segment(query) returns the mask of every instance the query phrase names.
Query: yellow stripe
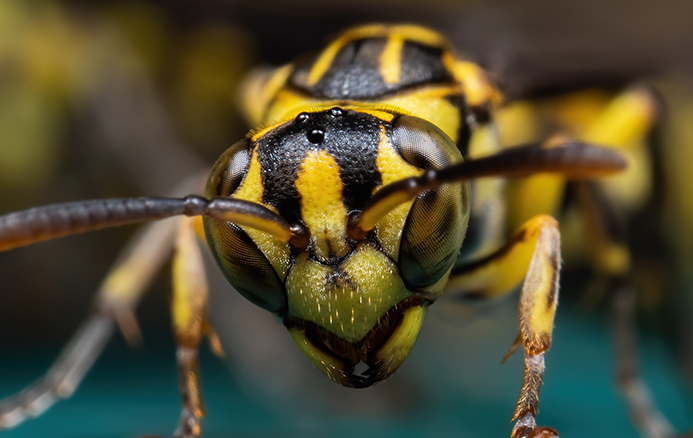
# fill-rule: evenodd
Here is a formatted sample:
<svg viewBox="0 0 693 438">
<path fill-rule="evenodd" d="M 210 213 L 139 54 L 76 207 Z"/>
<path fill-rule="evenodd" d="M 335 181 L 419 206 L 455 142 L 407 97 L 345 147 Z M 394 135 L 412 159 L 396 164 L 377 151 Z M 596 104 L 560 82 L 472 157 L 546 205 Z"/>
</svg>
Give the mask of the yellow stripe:
<svg viewBox="0 0 693 438">
<path fill-rule="evenodd" d="M 307 81 L 308 86 L 313 86 L 318 82 L 329 68 L 336 56 L 343 47 L 352 41 L 360 39 L 377 37 L 387 35 L 388 31 L 388 27 L 381 25 L 370 25 L 353 29 L 346 32 L 340 37 L 333 41 L 321 54 L 314 64 L 309 73 Z"/>
<path fill-rule="evenodd" d="M 262 185 L 261 166 L 258 157 L 258 153 L 256 149 L 252 154 L 248 170 L 245 177 L 240 186 L 232 196 L 234 198 L 262 204 L 263 184 Z"/>
<path fill-rule="evenodd" d="M 429 29 L 414 25 L 407 25 L 387 26 L 378 24 L 359 27 L 348 31 L 339 38 L 335 40 L 324 50 L 311 69 L 309 73 L 307 82 L 308 86 L 313 86 L 319 81 L 331 65 L 335 57 L 344 46 L 353 41 L 361 39 L 393 36 L 397 36 L 403 40 L 411 41 L 426 45 L 447 48 L 449 44 L 446 39 L 436 32 Z"/>
<path fill-rule="evenodd" d="M 390 112 L 387 112 L 383 110 L 372 108 L 374 109 L 368 108 L 364 108 L 356 106 L 346 106 L 345 109 L 350 109 L 373 116 L 383 121 L 390 122 L 394 119 L 395 115 Z"/>
<path fill-rule="evenodd" d="M 448 48 L 450 45 L 448 41 L 439 33 L 427 28 L 415 25 L 403 25 L 390 26 L 390 34 L 395 34 L 402 35 L 407 40 L 425 45 L 444 48 Z"/>
<path fill-rule="evenodd" d="M 255 229 L 269 234 L 283 242 L 288 242 L 293 235 L 290 230 L 273 221 L 260 218 L 256 215 L 236 212 L 227 212 L 222 215 L 221 219 L 230 222 L 232 222 L 240 226 L 251 227 Z"/>
<path fill-rule="evenodd" d="M 499 105 L 502 101 L 502 97 L 500 93 L 490 82 L 486 74 L 480 67 L 473 63 L 465 61 L 459 61 L 454 64 L 453 71 L 455 77 L 463 86 L 465 92 L 467 103 L 472 106 L 481 106 L 489 103 Z"/>
<path fill-rule="evenodd" d="M 379 241 L 390 257 L 397 261 L 403 227 L 413 202 L 405 195 L 385 200 L 391 205 L 375 205 L 370 211 L 364 212 L 366 217 L 362 224 L 366 227 L 371 227 L 378 223 L 377 233 Z M 407 163 L 394 149 L 387 135 L 385 128 L 381 127 L 379 147 L 376 162 L 382 181 L 382 186 L 413 176 L 419 176 L 423 171 Z M 388 211 L 384 218 L 382 211 Z M 369 213 L 374 219 L 368 218 Z"/>
<path fill-rule="evenodd" d="M 329 68 L 337 54 L 349 41 L 346 36 L 336 40 L 324 50 L 311 69 L 308 76 L 307 82 L 308 86 L 314 86 L 322 77 Z"/>
<path fill-rule="evenodd" d="M 396 84 L 400 81 L 401 73 L 401 57 L 404 44 L 404 38 L 400 35 L 391 35 L 388 39 L 380 58 L 380 72 L 385 83 L 390 84 Z"/>
<path fill-rule="evenodd" d="M 309 151 L 303 161 L 295 183 L 300 198 L 302 217 L 316 241 L 316 253 L 318 257 L 327 258 L 332 252 L 340 256 L 345 256 L 349 249 L 345 240 L 347 211 L 342 202 L 343 184 L 340 175 L 340 169 L 334 157 L 324 150 L 318 152 Z"/>
</svg>

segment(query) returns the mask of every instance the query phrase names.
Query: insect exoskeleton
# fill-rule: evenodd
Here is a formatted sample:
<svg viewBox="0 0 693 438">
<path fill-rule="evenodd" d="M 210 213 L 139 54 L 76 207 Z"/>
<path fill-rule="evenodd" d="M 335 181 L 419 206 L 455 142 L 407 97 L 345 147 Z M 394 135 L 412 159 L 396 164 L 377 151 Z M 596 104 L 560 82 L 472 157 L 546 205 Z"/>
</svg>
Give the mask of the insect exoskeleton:
<svg viewBox="0 0 693 438">
<path fill-rule="evenodd" d="M 296 343 L 317 368 L 340 385 L 365 388 L 391 375 L 407 357 L 418 335 L 427 306 L 440 296 L 463 241 L 469 217 L 470 193 L 469 183 L 449 184 L 427 192 L 387 213 L 364 238 L 350 238 L 347 227 L 351 212 L 362 211 L 373 194 L 386 184 L 462 161 L 461 153 L 451 139 L 433 124 L 390 108 L 342 106 L 314 109 L 268 127 L 229 148 L 216 163 L 206 186 L 207 197 L 225 196 L 261 204 L 309 234 L 309 242 L 300 248 L 256 229 L 205 218 L 205 233 L 217 263 L 230 283 L 249 300 L 280 317 Z M 362 361 L 368 368 L 361 372 L 355 371 Z"/>
</svg>

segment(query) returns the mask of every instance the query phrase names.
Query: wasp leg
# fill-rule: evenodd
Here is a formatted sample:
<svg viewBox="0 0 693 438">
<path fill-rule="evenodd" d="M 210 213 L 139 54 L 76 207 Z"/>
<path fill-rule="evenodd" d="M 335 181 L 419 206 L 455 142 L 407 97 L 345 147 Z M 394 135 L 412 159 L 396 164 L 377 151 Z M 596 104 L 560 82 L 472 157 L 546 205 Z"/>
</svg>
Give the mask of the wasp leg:
<svg viewBox="0 0 693 438">
<path fill-rule="evenodd" d="M 635 309 L 635 292 L 629 284 L 620 284 L 613 289 L 612 304 L 614 319 L 614 332 L 615 354 L 619 388 L 629 408 L 631 420 L 643 436 L 649 438 L 669 438 L 677 435 L 673 427 L 657 407 L 647 384 L 641 377 L 638 370 L 637 332 L 634 319 Z"/>
<path fill-rule="evenodd" d="M 641 378 L 638 371 L 637 332 L 635 321 L 635 291 L 629 278 L 632 270 L 630 249 L 626 237 L 623 210 L 638 208 L 651 192 L 652 178 L 650 167 L 651 162 L 644 140 L 657 117 L 657 102 L 651 91 L 644 87 L 633 87 L 615 98 L 580 137 L 584 140 L 612 145 L 624 154 L 629 162 L 628 170 L 612 181 L 574 183 L 580 214 L 584 225 L 589 258 L 596 272 L 607 279 L 614 319 L 614 336 L 618 384 L 629 410 L 632 421 L 643 436 L 649 438 L 664 438 L 674 436 L 675 430 L 656 406 L 648 386 Z"/>
<path fill-rule="evenodd" d="M 176 230 L 177 219 L 169 219 L 157 224 L 150 225 L 141 231 L 111 270 L 100 288 L 91 314 L 78 330 L 62 353 L 43 378 L 35 382 L 18 394 L 11 396 L 0 402 L 0 429 L 14 427 L 30 417 L 36 417 L 55 403 L 58 399 L 70 397 L 102 351 L 114 330 L 116 321 L 127 339 L 132 343 L 139 341 L 139 332 L 132 312 L 144 291 L 169 254 L 172 237 Z"/>
<path fill-rule="evenodd" d="M 203 333 L 208 336 L 213 350 L 218 356 L 223 354 L 219 340 L 207 321 L 207 309 L 208 287 L 201 253 L 195 235 L 195 221 L 200 219 L 186 218 L 181 221 L 176 242 L 176 249 L 173 265 L 173 299 L 172 303 L 173 323 L 176 342 L 178 346 L 177 353 L 178 372 L 183 405 L 179 425 L 174 435 L 177 438 L 193 437 L 201 434 L 201 419 L 205 413 L 199 382 L 198 350 Z"/>
<path fill-rule="evenodd" d="M 594 269 L 608 280 L 614 318 L 614 331 L 615 355 L 618 384 L 629 410 L 632 421 L 643 436 L 650 438 L 667 438 L 675 435 L 673 428 L 656 406 L 648 386 L 641 378 L 638 371 L 637 332 L 634 319 L 635 311 L 635 292 L 628 277 L 631 270 L 631 259 L 625 236 L 623 219 L 600 185 L 594 182 L 582 182 L 574 184 L 587 239 L 589 253 Z"/>
<path fill-rule="evenodd" d="M 555 431 L 551 429 L 536 428 L 535 420 L 544 370 L 544 352 L 550 348 L 553 323 L 558 297 L 558 287 L 560 256 L 560 235 L 557 223 L 551 216 L 539 215 L 526 222 L 502 248 L 484 259 L 454 269 L 447 287 L 467 291 L 483 297 L 494 297 L 507 294 L 524 279 L 519 306 L 520 335 L 511 351 L 521 342 L 525 352 L 524 374 L 521 392 L 513 417 L 517 422 L 512 433 L 512 437 L 522 437 L 541 432 L 556 435 Z"/>
</svg>

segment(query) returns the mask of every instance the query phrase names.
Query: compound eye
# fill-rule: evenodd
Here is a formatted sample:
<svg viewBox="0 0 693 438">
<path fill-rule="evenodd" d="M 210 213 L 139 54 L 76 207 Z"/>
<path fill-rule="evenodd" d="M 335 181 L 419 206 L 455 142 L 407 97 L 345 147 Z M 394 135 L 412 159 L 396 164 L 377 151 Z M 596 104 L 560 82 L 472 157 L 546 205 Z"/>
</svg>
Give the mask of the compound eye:
<svg viewBox="0 0 693 438">
<path fill-rule="evenodd" d="M 469 217 L 470 191 L 468 183 L 446 185 L 434 190 L 427 191 L 417 198 L 408 215 L 401 238 L 398 263 L 402 278 L 408 287 L 414 289 L 424 289 L 435 284 L 443 277 L 455 261 L 465 235 Z M 439 169 L 462 160 L 458 148 L 446 134 L 434 125 L 422 119 L 410 116 L 400 116 L 393 126 L 393 134 L 394 144 L 401 156 L 412 165 L 424 169 Z"/>
<path fill-rule="evenodd" d="M 235 224 L 203 217 L 206 238 L 213 255 L 223 274 L 239 293 L 255 304 L 271 312 L 280 312 L 285 307 L 286 299 L 283 284 L 273 265 L 252 237 L 252 231 L 247 231 Z M 218 196 L 227 197 L 233 194 L 242 183 L 248 171 L 251 154 L 250 141 L 246 139 L 236 143 L 224 152 L 214 165 L 205 190 L 206 197 L 211 198 Z"/>
<path fill-rule="evenodd" d="M 249 234 L 240 227 L 232 223 L 218 221 L 205 217 L 203 220 L 207 241 L 214 257 L 223 274 L 232 286 L 247 299 L 263 309 L 276 313 L 282 312 L 286 305 L 286 294 L 282 281 L 269 260 L 259 248 L 257 244 Z"/>
<path fill-rule="evenodd" d="M 246 139 L 236 143 L 224 152 L 216 162 L 208 179 L 205 194 L 209 198 L 217 196 L 221 196 L 225 197 L 229 196 L 238 188 L 246 174 L 250 163 L 250 142 Z"/>
<path fill-rule="evenodd" d="M 439 169 L 459 159 L 457 147 L 445 133 L 433 124 L 417 117 L 409 116 L 399 116 L 393 125 L 393 134 L 394 144 L 400 154 L 408 163 L 420 168 L 427 169 L 431 168 Z"/>
</svg>

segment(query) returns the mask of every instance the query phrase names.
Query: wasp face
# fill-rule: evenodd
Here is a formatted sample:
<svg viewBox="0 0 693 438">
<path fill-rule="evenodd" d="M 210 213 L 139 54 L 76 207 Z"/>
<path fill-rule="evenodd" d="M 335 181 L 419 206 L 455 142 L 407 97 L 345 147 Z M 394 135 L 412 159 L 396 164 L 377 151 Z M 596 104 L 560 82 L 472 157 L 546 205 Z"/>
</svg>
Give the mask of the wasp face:
<svg viewBox="0 0 693 438">
<path fill-rule="evenodd" d="M 349 213 L 362 210 L 370 198 L 380 187 L 411 176 L 419 175 L 427 168 L 439 168 L 461 160 L 460 155 L 452 141 L 433 125 L 420 119 L 380 108 L 334 108 L 301 113 L 291 120 L 268 127 L 228 149 L 217 162 L 207 185 L 207 196 L 228 196 L 262 204 L 279 214 L 289 222 L 305 227 L 311 235 L 309 247 L 299 249 L 256 230 L 205 218 L 205 230 L 213 252 L 223 272 L 239 292 L 258 305 L 279 315 L 300 348 L 323 373 L 344 386 L 365 387 L 383 379 L 396 370 L 409 353 L 419 332 L 426 306 L 438 297 L 461 246 L 468 219 L 469 187 L 465 184 L 450 185 L 421 195 L 417 200 L 401 205 L 384 217 L 364 239 L 357 241 L 348 237 L 346 230 Z M 355 371 L 361 362 L 366 366 L 362 374 Z"/>
</svg>

